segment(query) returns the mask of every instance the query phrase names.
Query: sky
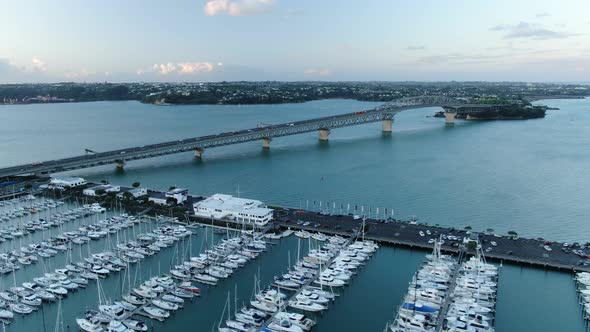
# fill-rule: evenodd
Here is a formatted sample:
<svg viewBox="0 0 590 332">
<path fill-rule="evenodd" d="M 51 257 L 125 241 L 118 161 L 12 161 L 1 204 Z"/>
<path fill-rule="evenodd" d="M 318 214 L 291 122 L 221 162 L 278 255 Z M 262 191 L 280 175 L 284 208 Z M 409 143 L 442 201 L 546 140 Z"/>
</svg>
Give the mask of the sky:
<svg viewBox="0 0 590 332">
<path fill-rule="evenodd" d="M 305 80 L 346 81 L 539 81 L 563 82 L 590 81 L 590 0 L 235 0 L 0 0 L 0 83 L 47 82 L 144 82 L 268 80 L 292 81 Z"/>
</svg>

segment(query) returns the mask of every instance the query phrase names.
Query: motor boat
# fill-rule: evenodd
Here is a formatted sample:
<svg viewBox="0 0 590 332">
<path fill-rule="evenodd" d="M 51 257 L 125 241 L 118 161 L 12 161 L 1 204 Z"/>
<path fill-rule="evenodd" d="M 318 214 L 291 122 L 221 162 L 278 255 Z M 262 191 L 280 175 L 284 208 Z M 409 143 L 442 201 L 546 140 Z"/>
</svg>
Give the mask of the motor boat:
<svg viewBox="0 0 590 332">
<path fill-rule="evenodd" d="M 75 320 L 80 329 L 87 332 L 101 332 L 104 330 L 103 329 L 99 322 L 93 322 L 87 319 L 81 318 L 79 318 Z"/>
<path fill-rule="evenodd" d="M 183 282 L 178 286 L 179 288 L 192 293 L 199 294 L 200 292 L 200 288 L 197 287 L 192 285 L 190 282 Z"/>
<path fill-rule="evenodd" d="M 111 320 L 107 326 L 106 331 L 109 332 L 129 332 L 133 331 L 119 321 L 117 320 Z"/>
<path fill-rule="evenodd" d="M 99 305 L 99 312 L 103 314 L 114 319 L 120 319 L 124 318 L 126 314 L 124 308 L 116 304 L 112 304 L 114 305 Z"/>
<path fill-rule="evenodd" d="M 274 313 L 278 311 L 278 307 L 275 305 L 268 303 L 264 301 L 254 300 L 253 299 L 250 303 L 253 307 L 262 311 L 270 313 Z"/>
<path fill-rule="evenodd" d="M 304 315 L 298 313 L 278 312 L 275 316 L 276 319 L 280 321 L 284 320 L 288 320 L 293 324 L 298 326 L 301 328 L 306 331 L 310 330 L 315 324 L 316 323 L 312 319 L 308 318 Z"/>
<path fill-rule="evenodd" d="M 16 313 L 23 314 L 28 314 L 34 311 L 35 310 L 31 307 L 25 304 L 21 303 L 10 303 L 9 306 L 12 311 Z"/>
<path fill-rule="evenodd" d="M 177 304 L 168 302 L 163 300 L 158 299 L 154 299 L 153 301 L 152 299 L 152 304 L 157 307 L 166 310 L 171 311 L 175 311 L 179 309 L 179 307 Z"/>
<path fill-rule="evenodd" d="M 268 328 L 274 331 L 295 332 L 303 332 L 304 330 L 300 327 L 292 323 L 290 320 L 286 319 L 275 319 L 269 324 Z"/>
<path fill-rule="evenodd" d="M 137 306 L 130 303 L 126 301 L 115 301 L 114 304 L 122 308 L 127 311 L 132 311 L 138 308 L 137 307 Z"/>
<path fill-rule="evenodd" d="M 126 326 L 126 327 L 134 331 L 143 332 L 147 331 L 148 330 L 148 326 L 143 322 L 142 321 L 132 320 L 128 319 L 121 322 Z"/>
<path fill-rule="evenodd" d="M 143 309 L 149 316 L 162 321 L 170 316 L 170 312 L 163 310 L 163 309 L 152 306 L 145 306 Z"/>
<path fill-rule="evenodd" d="M 123 300 L 124 300 L 129 303 L 137 306 L 147 304 L 147 300 L 143 297 L 138 295 L 130 294 L 128 294 L 123 296 Z"/>
<path fill-rule="evenodd" d="M 157 297 L 157 294 L 154 292 L 148 289 L 143 288 L 139 287 L 141 288 L 134 288 L 133 290 L 136 294 L 141 296 L 145 298 L 153 299 Z"/>
<path fill-rule="evenodd" d="M 12 311 L 5 309 L 0 309 L 0 320 L 8 320 L 14 318 L 14 314 Z"/>
<path fill-rule="evenodd" d="M 167 302 L 174 303 L 180 306 L 184 303 L 184 299 L 183 299 L 180 297 L 170 294 L 164 294 L 161 299 Z"/>
<path fill-rule="evenodd" d="M 318 303 L 315 303 L 310 300 L 306 298 L 298 298 L 294 301 L 290 301 L 288 306 L 298 309 L 311 312 L 318 312 L 326 309 L 328 308 Z"/>
</svg>

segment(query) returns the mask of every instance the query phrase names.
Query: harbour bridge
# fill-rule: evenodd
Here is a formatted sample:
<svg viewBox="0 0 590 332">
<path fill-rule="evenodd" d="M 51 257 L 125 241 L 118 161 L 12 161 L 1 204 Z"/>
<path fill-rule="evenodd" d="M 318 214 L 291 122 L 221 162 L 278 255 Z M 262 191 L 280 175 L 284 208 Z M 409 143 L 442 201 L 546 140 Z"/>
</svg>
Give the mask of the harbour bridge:
<svg viewBox="0 0 590 332">
<path fill-rule="evenodd" d="M 433 107 L 443 107 L 446 124 L 452 124 L 457 114 L 475 114 L 500 108 L 502 105 L 469 104 L 457 99 L 438 96 L 418 96 L 398 99 L 368 110 L 287 123 L 271 125 L 267 125 L 260 127 L 172 141 L 104 152 L 97 152 L 86 149 L 87 154 L 74 157 L 0 168 L 0 178 L 30 174 L 49 174 L 110 164 L 115 164 L 118 168 L 123 168 L 126 162 L 184 152 L 193 151 L 196 157 L 200 159 L 205 149 L 254 141 L 262 141 L 262 147 L 268 149 L 273 138 L 318 131 L 319 139 L 324 141 L 328 140 L 331 129 L 359 125 L 381 121 L 383 132 L 392 132 L 394 115 L 402 111 L 418 108 Z"/>
</svg>

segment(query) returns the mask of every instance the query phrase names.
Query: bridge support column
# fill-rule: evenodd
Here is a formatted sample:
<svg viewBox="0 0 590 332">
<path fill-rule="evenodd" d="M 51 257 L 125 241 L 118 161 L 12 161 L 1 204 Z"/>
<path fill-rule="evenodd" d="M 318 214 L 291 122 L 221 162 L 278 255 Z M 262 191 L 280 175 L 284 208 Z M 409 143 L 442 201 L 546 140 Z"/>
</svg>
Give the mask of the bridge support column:
<svg viewBox="0 0 590 332">
<path fill-rule="evenodd" d="M 195 158 L 200 159 L 202 158 L 202 154 L 204 153 L 204 149 L 200 148 L 196 148 L 194 151 L 194 154 Z"/>
<path fill-rule="evenodd" d="M 115 161 L 115 165 L 118 170 L 123 170 L 125 165 L 125 163 L 126 162 L 118 160 L 120 161 Z"/>
<path fill-rule="evenodd" d="M 444 113 L 445 117 L 445 123 L 449 125 L 455 124 L 454 123 L 454 121 L 457 114 L 456 113 L 446 112 Z"/>
<path fill-rule="evenodd" d="M 393 120 L 394 119 L 386 119 L 382 120 L 382 131 L 385 133 L 390 133 L 392 132 Z"/>
<path fill-rule="evenodd" d="M 328 129 L 319 129 L 319 140 L 322 141 L 328 141 L 329 136 L 330 132 L 330 130 Z"/>
<path fill-rule="evenodd" d="M 263 138 L 262 141 L 262 148 L 265 149 L 270 149 L 270 144 L 272 140 L 271 138 Z"/>
</svg>

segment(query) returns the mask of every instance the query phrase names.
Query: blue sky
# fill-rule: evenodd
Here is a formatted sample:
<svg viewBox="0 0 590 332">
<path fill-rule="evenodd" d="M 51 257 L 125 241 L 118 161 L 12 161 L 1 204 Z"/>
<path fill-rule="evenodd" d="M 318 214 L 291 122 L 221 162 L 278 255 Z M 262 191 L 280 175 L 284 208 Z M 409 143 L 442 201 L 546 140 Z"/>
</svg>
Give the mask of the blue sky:
<svg viewBox="0 0 590 332">
<path fill-rule="evenodd" d="M 590 72 L 590 3 L 586 0 L 318 0 L 39 0 L 2 0 L 0 17 L 0 83 L 75 81 L 204 81 L 237 80 L 435 80 L 588 81 Z"/>
</svg>

